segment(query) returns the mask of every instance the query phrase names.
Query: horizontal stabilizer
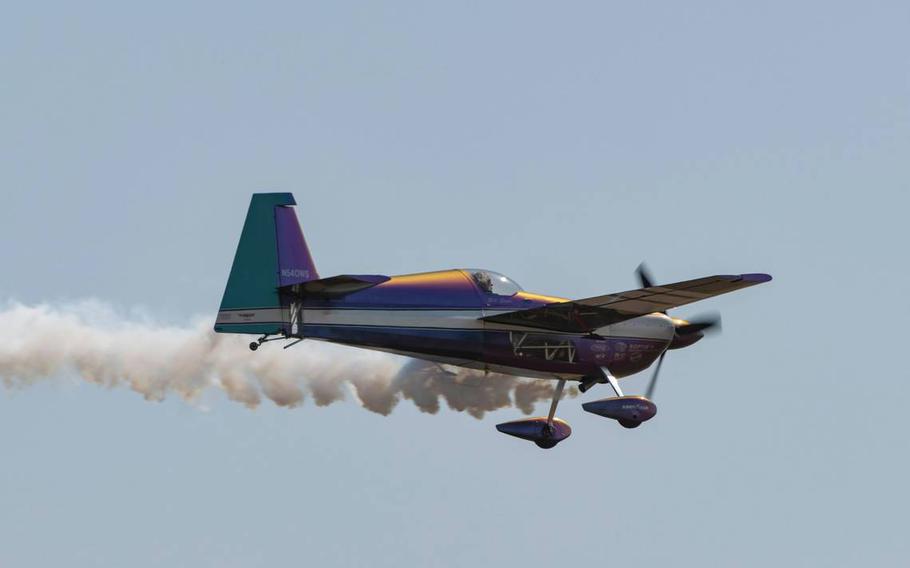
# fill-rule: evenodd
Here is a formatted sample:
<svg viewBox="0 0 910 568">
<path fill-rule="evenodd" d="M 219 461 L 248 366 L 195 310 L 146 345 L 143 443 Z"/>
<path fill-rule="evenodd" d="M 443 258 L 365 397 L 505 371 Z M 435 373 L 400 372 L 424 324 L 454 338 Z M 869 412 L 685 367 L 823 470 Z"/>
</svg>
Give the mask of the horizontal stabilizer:
<svg viewBox="0 0 910 568">
<path fill-rule="evenodd" d="M 573 301 L 553 303 L 543 306 L 488 316 L 482 319 L 490 322 L 574 333 L 588 333 L 602 327 L 656 312 L 661 312 L 694 302 L 770 281 L 772 276 L 765 274 L 742 274 L 738 275 L 718 275 L 670 284 L 645 288 Z"/>
<path fill-rule="evenodd" d="M 332 298 L 339 297 L 369 288 L 390 280 L 390 277 L 382 275 L 338 275 L 331 277 L 314 280 L 310 280 L 294 286 L 283 286 L 280 290 L 295 292 L 302 295 L 310 297 Z"/>
</svg>

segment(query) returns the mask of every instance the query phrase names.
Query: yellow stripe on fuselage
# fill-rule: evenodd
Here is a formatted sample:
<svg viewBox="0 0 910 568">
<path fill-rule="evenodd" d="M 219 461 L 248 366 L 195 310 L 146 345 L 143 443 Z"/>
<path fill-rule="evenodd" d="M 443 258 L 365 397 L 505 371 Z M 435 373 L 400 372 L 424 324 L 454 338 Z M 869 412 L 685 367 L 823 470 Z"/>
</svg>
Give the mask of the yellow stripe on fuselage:
<svg viewBox="0 0 910 568">
<path fill-rule="evenodd" d="M 548 303 L 560 303 L 569 301 L 568 299 L 564 298 L 528 292 L 524 291 L 521 291 L 516 294 L 517 298 Z"/>
</svg>

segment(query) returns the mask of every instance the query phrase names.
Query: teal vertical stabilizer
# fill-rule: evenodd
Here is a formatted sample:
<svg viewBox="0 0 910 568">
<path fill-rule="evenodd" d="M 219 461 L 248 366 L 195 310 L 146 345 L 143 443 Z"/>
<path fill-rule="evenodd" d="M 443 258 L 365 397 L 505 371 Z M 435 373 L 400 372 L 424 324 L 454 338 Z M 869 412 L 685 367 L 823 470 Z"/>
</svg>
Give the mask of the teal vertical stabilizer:
<svg viewBox="0 0 910 568">
<path fill-rule="evenodd" d="M 298 250 L 302 247 L 308 261 L 312 263 L 293 210 L 296 203 L 291 193 L 264 193 L 253 194 L 214 328 L 216 332 L 229 333 L 273 334 L 281 333 L 287 320 L 286 308 L 282 307 L 278 289 L 282 267 L 280 262 L 279 223 L 286 225 L 285 219 L 292 219 L 296 230 L 291 238 L 293 249 Z M 313 267 L 313 276 L 318 278 Z"/>
</svg>

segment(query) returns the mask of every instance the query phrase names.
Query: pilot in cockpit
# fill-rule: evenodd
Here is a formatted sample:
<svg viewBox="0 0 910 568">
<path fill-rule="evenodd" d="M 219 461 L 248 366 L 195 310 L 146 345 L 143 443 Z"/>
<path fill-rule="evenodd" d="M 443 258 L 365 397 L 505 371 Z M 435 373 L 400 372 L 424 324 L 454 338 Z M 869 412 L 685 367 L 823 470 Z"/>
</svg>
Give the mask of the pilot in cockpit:
<svg viewBox="0 0 910 568">
<path fill-rule="evenodd" d="M 492 281 L 490 275 L 485 272 L 479 271 L 473 273 L 472 276 L 478 286 L 484 293 L 491 294 L 492 292 Z"/>
</svg>

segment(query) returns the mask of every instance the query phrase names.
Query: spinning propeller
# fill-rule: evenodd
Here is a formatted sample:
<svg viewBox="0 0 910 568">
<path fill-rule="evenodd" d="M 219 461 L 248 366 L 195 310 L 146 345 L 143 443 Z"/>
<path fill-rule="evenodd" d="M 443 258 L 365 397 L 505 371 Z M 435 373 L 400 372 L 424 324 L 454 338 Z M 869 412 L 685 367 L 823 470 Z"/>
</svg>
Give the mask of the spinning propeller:
<svg viewBox="0 0 910 568">
<path fill-rule="evenodd" d="M 703 337 L 706 332 L 716 332 L 721 330 L 721 321 L 720 314 L 707 314 L 695 319 L 688 321 L 676 318 L 671 318 L 675 328 L 674 337 L 667 349 L 676 349 L 692 345 Z M 635 271 L 642 288 L 648 288 L 657 286 L 650 272 L 645 264 L 641 263 Z M 667 351 L 666 350 L 660 355 L 650 380 L 645 395 L 647 399 L 652 399 L 663 361 Z"/>
</svg>

